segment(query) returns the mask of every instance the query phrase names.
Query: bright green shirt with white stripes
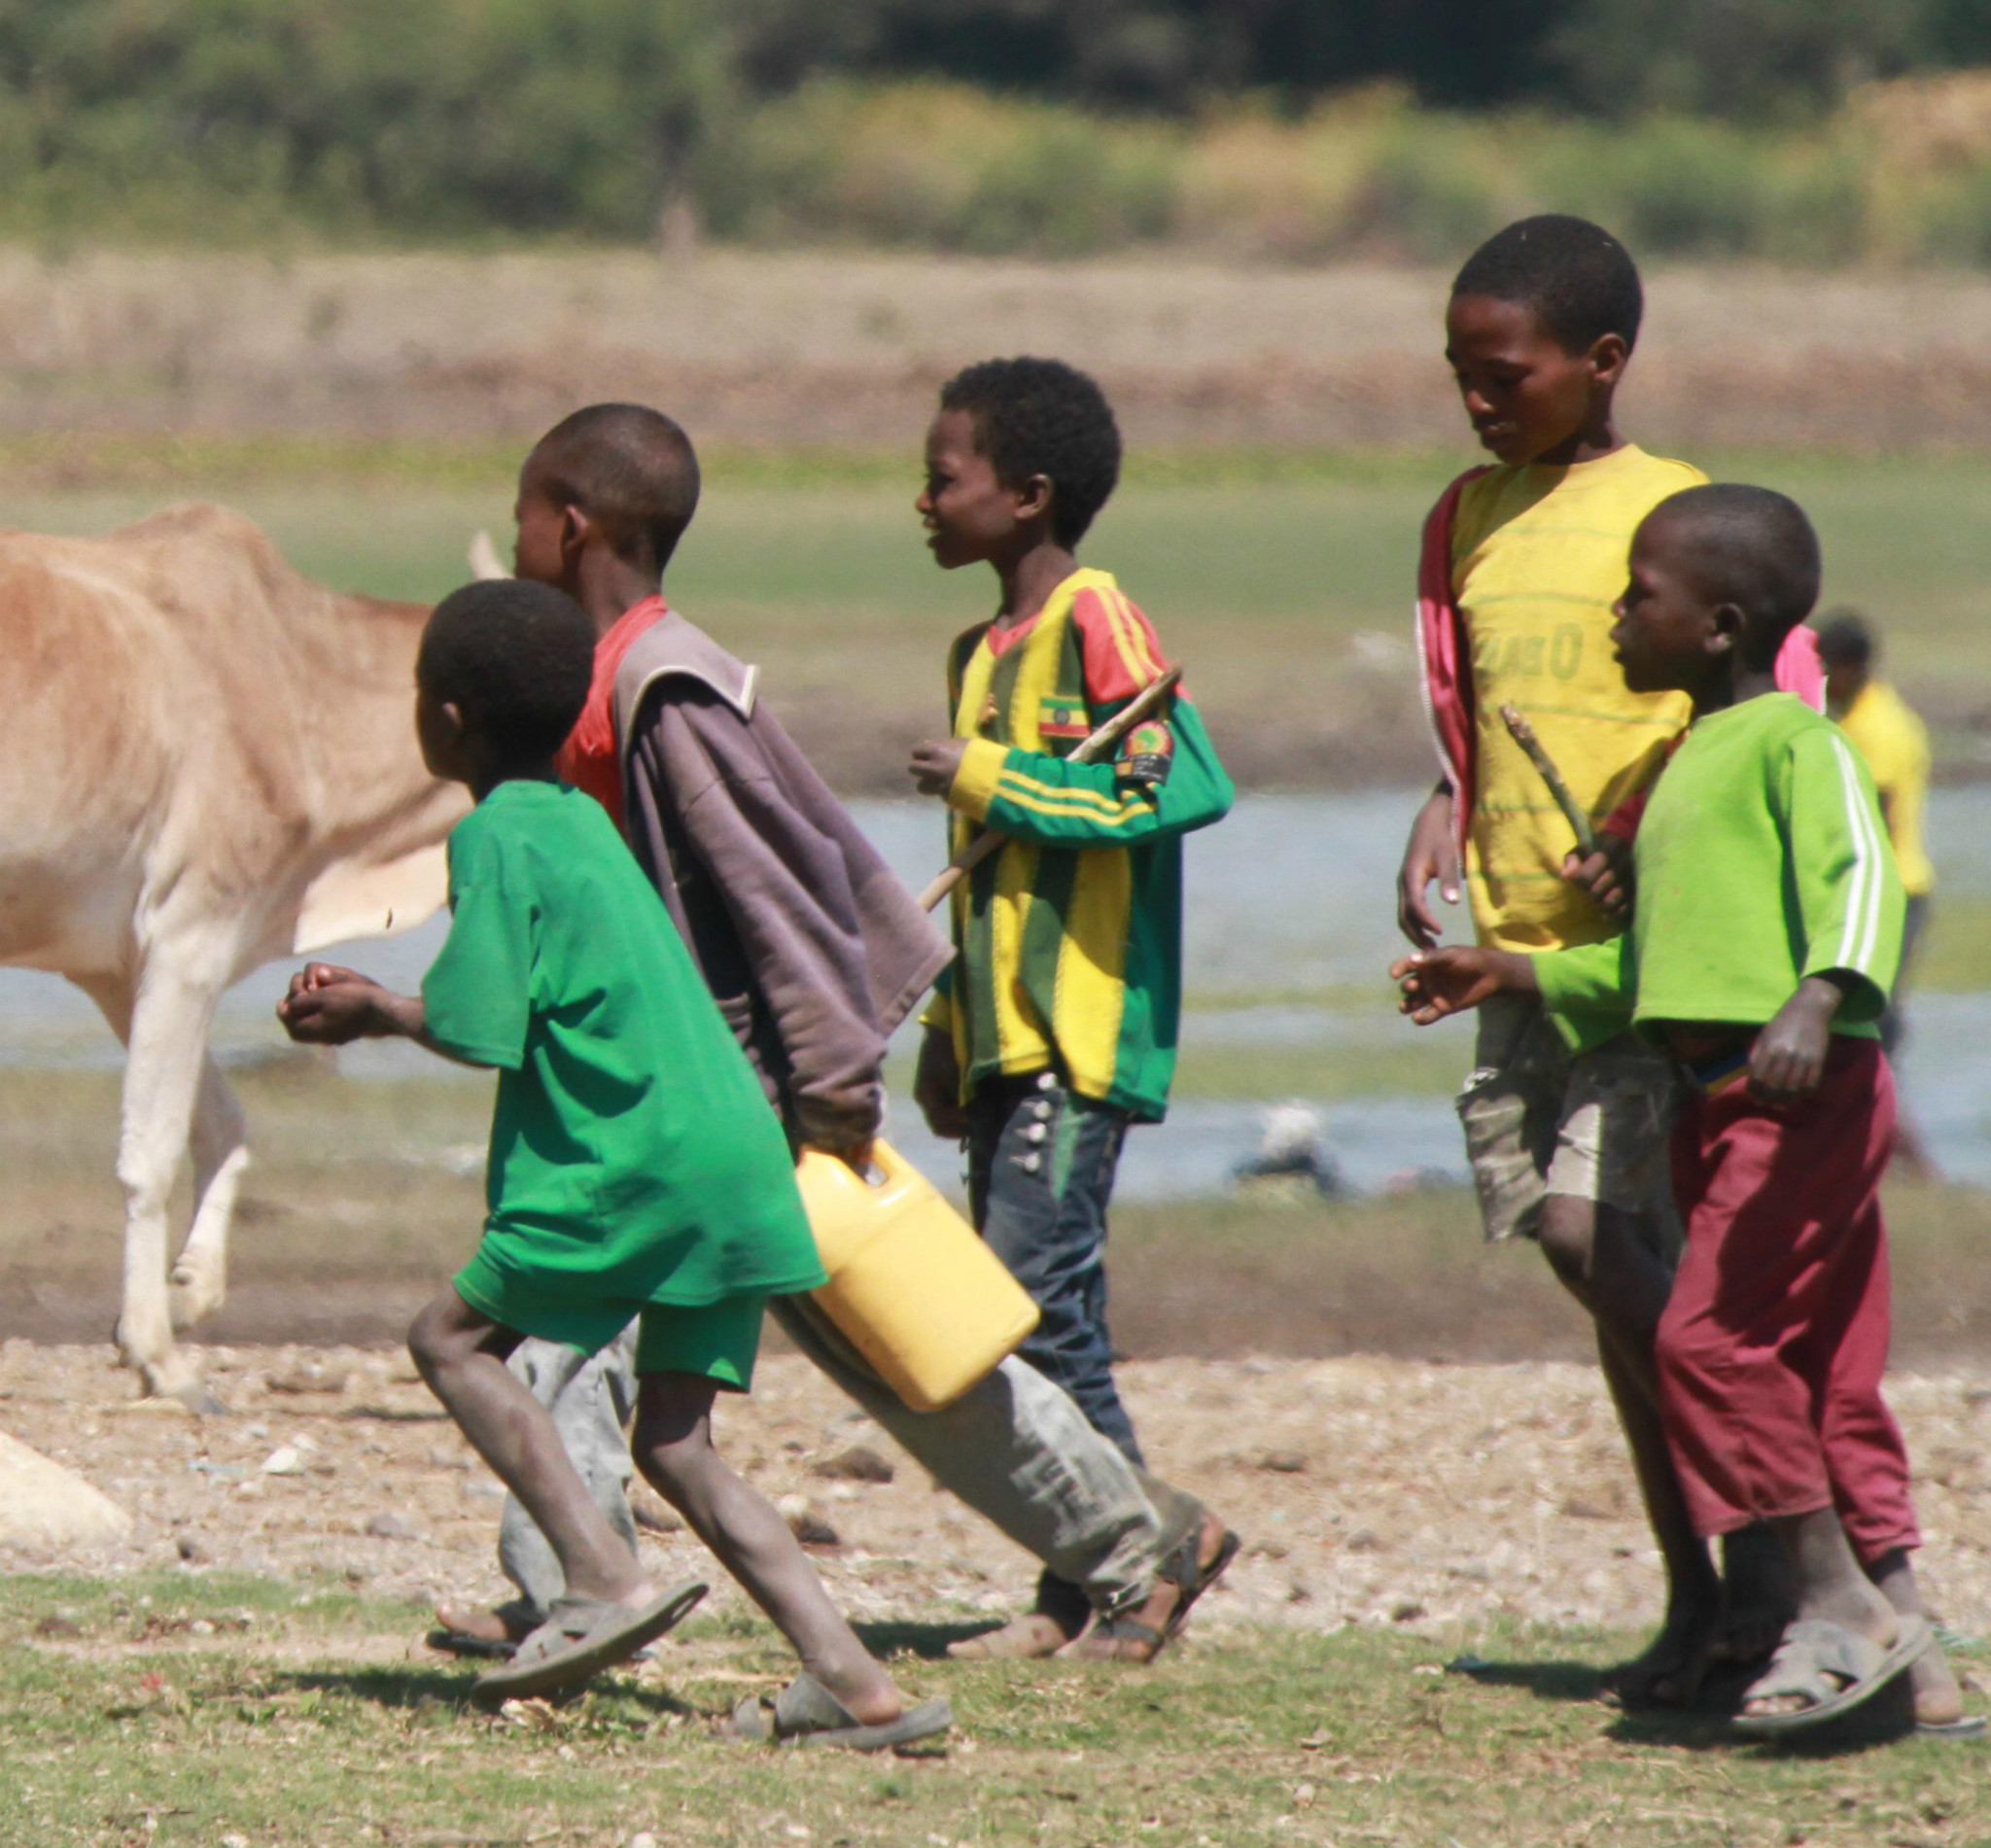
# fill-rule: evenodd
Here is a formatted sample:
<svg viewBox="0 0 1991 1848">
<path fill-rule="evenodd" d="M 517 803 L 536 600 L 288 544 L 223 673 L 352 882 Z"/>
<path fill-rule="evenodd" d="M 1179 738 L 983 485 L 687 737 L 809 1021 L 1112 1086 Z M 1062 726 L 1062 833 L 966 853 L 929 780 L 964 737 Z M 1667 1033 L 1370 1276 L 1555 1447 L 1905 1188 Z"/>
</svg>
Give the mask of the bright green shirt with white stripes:
<svg viewBox="0 0 1991 1848">
<path fill-rule="evenodd" d="M 1873 1038 L 1898 969 L 1904 895 L 1869 773 L 1840 730 L 1792 693 L 1764 694 L 1696 720 L 1656 785 L 1635 839 L 1636 896 L 1631 929 L 1613 940 L 1536 956 L 1535 967 L 1545 1005 L 1578 1050 L 1598 1044 L 1633 1024 L 1686 1023 L 1766 1024 L 1807 976 L 1841 970 L 1856 978 L 1834 1019 L 1834 1032 Z"/>
</svg>

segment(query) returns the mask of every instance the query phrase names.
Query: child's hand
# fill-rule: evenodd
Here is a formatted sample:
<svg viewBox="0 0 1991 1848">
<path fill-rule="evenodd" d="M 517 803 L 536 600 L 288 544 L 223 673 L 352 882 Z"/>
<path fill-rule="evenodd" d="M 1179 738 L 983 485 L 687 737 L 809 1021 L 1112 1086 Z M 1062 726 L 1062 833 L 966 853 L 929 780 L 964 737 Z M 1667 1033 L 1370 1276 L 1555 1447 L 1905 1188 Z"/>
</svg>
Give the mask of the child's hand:
<svg viewBox="0 0 1991 1848">
<path fill-rule="evenodd" d="M 1587 890 L 1594 902 L 1612 918 L 1628 919 L 1632 904 L 1634 882 L 1633 858 L 1630 845 L 1620 834 L 1598 833 L 1596 851 L 1587 856 L 1573 851 L 1565 859 L 1561 873 L 1565 880 Z"/>
<path fill-rule="evenodd" d="M 385 1030 L 382 1003 L 390 997 L 380 986 L 349 969 L 314 962 L 293 976 L 286 994 L 277 1004 L 277 1016 L 291 1038 L 301 1043 L 337 1045 Z"/>
<path fill-rule="evenodd" d="M 961 739 L 924 741 L 914 750 L 908 768 L 920 794 L 945 797 L 952 786 L 965 750 L 965 741 Z"/>
<path fill-rule="evenodd" d="M 1468 946 L 1448 946 L 1422 952 L 1392 963 L 1389 974 L 1403 989 L 1400 1010 L 1420 1027 L 1477 1006 L 1499 992 L 1532 992 L 1536 987 L 1531 959 L 1524 955 Z"/>
<path fill-rule="evenodd" d="M 1831 1038 L 1831 1025 L 1843 997 L 1839 986 L 1827 976 L 1807 977 L 1770 1022 L 1758 1033 L 1749 1058 L 1749 1090 L 1759 1099 L 1774 1103 L 1795 1101 L 1813 1093 L 1821 1082 Z"/>
<path fill-rule="evenodd" d="M 968 1134 L 968 1116 L 960 1099 L 960 1069 L 951 1032 L 929 1027 L 923 1040 L 914 1084 L 914 1098 L 932 1134 L 943 1139 L 958 1140 Z"/>
<path fill-rule="evenodd" d="M 1448 904 L 1456 905 L 1460 896 L 1460 873 L 1454 826 L 1454 796 L 1449 788 L 1441 787 L 1428 798 L 1415 820 L 1398 879 L 1398 923 L 1403 934 L 1421 950 L 1435 947 L 1442 927 L 1429 909 L 1428 889 L 1433 880 L 1439 881 L 1441 895 Z"/>
</svg>

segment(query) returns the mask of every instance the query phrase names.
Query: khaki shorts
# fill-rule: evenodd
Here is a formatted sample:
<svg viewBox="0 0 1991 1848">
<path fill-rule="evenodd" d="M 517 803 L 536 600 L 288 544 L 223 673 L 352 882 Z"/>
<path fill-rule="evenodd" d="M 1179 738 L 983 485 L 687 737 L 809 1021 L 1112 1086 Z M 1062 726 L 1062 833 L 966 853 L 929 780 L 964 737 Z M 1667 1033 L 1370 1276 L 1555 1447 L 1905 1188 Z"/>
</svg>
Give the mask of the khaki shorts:
<svg viewBox="0 0 1991 1848">
<path fill-rule="evenodd" d="M 1678 1257 L 1679 1228 L 1671 1198 L 1668 1146 L 1678 1082 L 1669 1059 L 1629 1033 L 1575 1057 L 1534 997 L 1498 994 L 1480 1009 L 1475 1067 L 1456 1098 L 1486 1237 L 1490 1241 L 1537 1235 L 1544 1198 L 1554 1193 L 1593 1201 L 1637 1214 L 1655 1247 L 1670 1264 Z"/>
</svg>

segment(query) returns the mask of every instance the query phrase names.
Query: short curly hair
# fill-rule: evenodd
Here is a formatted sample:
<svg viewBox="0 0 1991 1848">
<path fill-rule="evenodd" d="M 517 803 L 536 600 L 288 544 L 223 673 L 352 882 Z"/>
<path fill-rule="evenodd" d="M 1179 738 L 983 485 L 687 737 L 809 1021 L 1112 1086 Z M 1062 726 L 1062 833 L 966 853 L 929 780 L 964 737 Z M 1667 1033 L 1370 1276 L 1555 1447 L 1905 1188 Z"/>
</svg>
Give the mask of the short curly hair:
<svg viewBox="0 0 1991 1848">
<path fill-rule="evenodd" d="M 1564 350 L 1582 355 L 1606 333 L 1618 333 L 1628 350 L 1635 344 L 1643 313 L 1642 284 L 1633 260 L 1621 242 L 1601 227 L 1574 215 L 1547 214 L 1520 220 L 1495 233 L 1468 258 L 1453 281 L 1451 296 L 1478 296 L 1526 305 Z"/>
<path fill-rule="evenodd" d="M 417 684 L 434 700 L 459 706 L 469 727 L 490 744 L 505 763 L 523 763 L 549 757 L 561 748 L 583 709 L 592 682 L 595 641 L 593 626 L 577 603 L 561 591 L 523 579 L 472 582 L 450 594 L 433 610 L 421 640 L 416 666 Z"/>
<path fill-rule="evenodd" d="M 1053 485 L 1052 519 L 1057 542 L 1069 548 L 1081 539 L 1117 486 L 1122 453 L 1121 437 L 1111 407 L 1095 379 L 1061 361 L 1020 357 L 985 361 L 965 367 L 941 387 L 940 409 L 966 413 L 974 423 L 979 447 L 1004 487 L 1021 488 L 1034 475 L 1046 475 Z"/>
</svg>

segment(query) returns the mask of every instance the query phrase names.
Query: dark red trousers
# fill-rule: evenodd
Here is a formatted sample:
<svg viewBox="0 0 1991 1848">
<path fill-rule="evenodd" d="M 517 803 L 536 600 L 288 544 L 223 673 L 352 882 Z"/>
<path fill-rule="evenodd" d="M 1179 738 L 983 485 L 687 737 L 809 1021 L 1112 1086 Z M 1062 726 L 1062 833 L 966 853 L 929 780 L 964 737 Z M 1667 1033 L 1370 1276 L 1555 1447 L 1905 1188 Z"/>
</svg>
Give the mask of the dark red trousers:
<svg viewBox="0 0 1991 1848">
<path fill-rule="evenodd" d="M 1703 1537 L 1729 1532 L 1763 1518 L 1836 1508 L 1855 1553 L 1867 1564 L 1897 1549 L 1918 1546 L 1903 1440 L 1880 1392 L 1890 1335 L 1890 1283 L 1878 1190 L 1895 1131 L 1896 1103 L 1892 1074 L 1877 1042 L 1834 1036 L 1819 1093 L 1796 1105 L 1773 1108 L 1751 1099 L 1745 1082 L 1685 1103 L 1673 1133 L 1672 1161 L 1676 1199 L 1686 1226 L 1686 1248 L 1658 1335 L 1657 1353 L 1664 1426 L 1692 1517 Z"/>
</svg>

